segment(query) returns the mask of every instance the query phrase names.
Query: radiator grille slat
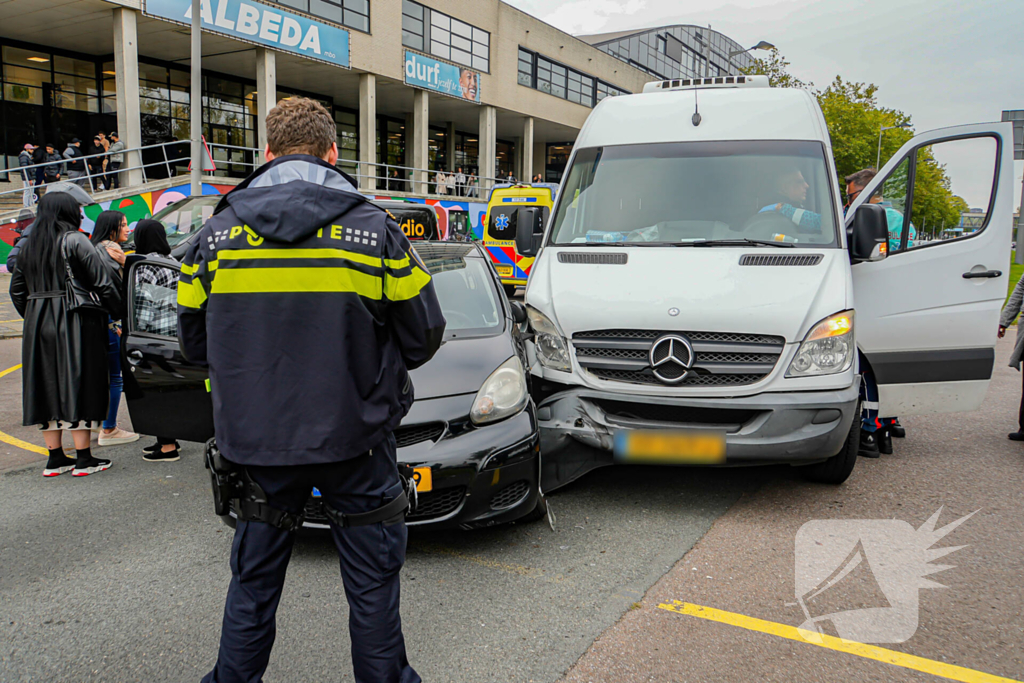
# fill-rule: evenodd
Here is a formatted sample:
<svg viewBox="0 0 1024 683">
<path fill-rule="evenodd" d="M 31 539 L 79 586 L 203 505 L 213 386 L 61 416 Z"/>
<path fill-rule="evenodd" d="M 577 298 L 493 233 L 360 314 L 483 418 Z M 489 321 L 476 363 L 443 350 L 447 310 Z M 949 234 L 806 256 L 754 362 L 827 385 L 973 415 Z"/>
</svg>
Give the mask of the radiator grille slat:
<svg viewBox="0 0 1024 683">
<path fill-rule="evenodd" d="M 744 266 L 812 266 L 817 265 L 823 261 L 824 254 L 802 254 L 788 255 L 766 254 L 746 254 L 740 257 L 739 265 Z"/>
<path fill-rule="evenodd" d="M 584 252 L 560 252 L 558 255 L 558 262 L 568 264 L 605 265 L 625 265 L 628 261 L 628 255 L 624 253 Z"/>
</svg>

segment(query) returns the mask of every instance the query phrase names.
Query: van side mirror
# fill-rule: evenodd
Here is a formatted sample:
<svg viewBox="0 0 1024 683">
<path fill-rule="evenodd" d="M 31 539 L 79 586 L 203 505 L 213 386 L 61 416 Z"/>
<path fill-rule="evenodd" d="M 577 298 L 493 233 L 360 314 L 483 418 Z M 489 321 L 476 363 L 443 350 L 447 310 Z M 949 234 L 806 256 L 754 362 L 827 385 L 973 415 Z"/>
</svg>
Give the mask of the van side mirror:
<svg viewBox="0 0 1024 683">
<path fill-rule="evenodd" d="M 518 208 L 517 213 L 516 249 L 520 256 L 533 257 L 539 252 L 543 235 L 542 213 L 540 208 L 533 207 L 527 208 Z"/>
<path fill-rule="evenodd" d="M 528 321 L 528 315 L 525 306 L 522 302 L 515 300 L 510 300 L 509 302 L 511 309 L 513 319 L 516 324 L 522 325 Z"/>
<path fill-rule="evenodd" d="M 851 261 L 854 263 L 884 260 L 887 255 L 889 239 L 886 209 L 876 204 L 865 203 L 858 207 L 848 228 L 848 245 Z"/>
</svg>

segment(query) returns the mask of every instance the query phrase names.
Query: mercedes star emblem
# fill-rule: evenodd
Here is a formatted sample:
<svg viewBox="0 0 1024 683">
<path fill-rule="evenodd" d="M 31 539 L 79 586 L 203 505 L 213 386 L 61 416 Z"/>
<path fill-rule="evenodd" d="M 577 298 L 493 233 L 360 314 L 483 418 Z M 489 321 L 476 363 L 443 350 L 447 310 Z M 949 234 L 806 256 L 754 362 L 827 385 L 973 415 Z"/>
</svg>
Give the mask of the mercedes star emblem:
<svg viewBox="0 0 1024 683">
<path fill-rule="evenodd" d="M 657 379 L 666 384 L 678 384 L 686 378 L 691 369 L 695 358 L 692 346 L 688 339 L 682 336 L 672 334 L 659 337 L 652 346 L 649 353 L 649 360 L 653 373 Z"/>
<path fill-rule="evenodd" d="M 678 308 L 673 307 L 668 310 L 668 314 L 673 317 L 675 317 L 679 315 L 680 311 Z"/>
</svg>

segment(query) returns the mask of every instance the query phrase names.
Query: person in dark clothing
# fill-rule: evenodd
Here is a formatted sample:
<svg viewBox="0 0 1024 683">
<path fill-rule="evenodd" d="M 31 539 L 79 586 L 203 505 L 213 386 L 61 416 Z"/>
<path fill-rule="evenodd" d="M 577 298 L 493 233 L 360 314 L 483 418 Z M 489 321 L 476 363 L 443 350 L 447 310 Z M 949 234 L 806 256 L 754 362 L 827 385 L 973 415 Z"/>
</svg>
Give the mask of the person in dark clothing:
<svg viewBox="0 0 1024 683">
<path fill-rule="evenodd" d="M 47 194 L 65 193 L 72 197 L 81 207 L 93 203 L 91 198 L 86 191 L 76 185 L 66 182 L 59 182 L 47 187 Z M 26 242 L 32 231 L 34 221 L 24 227 L 19 238 L 15 242 L 8 255 L 6 263 L 9 274 L 13 273 L 15 269 L 22 245 Z"/>
<path fill-rule="evenodd" d="M 104 181 L 104 158 L 102 155 L 106 152 L 99 135 L 93 137 L 92 144 L 88 151 L 89 159 L 87 160 L 89 168 L 89 173 L 93 191 L 97 191 L 105 189 Z"/>
<path fill-rule="evenodd" d="M 45 165 L 42 170 L 44 183 L 53 183 L 57 182 L 61 179 L 63 172 L 63 158 L 61 154 L 57 153 L 53 144 L 47 144 L 44 160 Z"/>
<path fill-rule="evenodd" d="M 81 187 L 85 188 L 86 178 L 86 165 L 83 159 L 84 155 L 80 148 L 81 143 L 78 138 L 74 138 L 69 143 L 63 154 L 63 158 L 67 160 L 66 169 L 68 179 Z"/>
<path fill-rule="evenodd" d="M 134 232 L 135 254 L 129 255 L 125 267 L 126 274 L 134 279 L 136 288 L 136 315 L 142 329 L 146 331 L 173 337 L 177 337 L 177 318 L 174 310 L 166 310 L 150 299 L 147 287 L 164 290 L 177 288 L 176 271 L 168 268 L 160 268 L 144 265 L 132 270 L 131 266 L 134 261 L 147 260 L 143 257 L 162 256 L 170 258 L 171 251 L 163 224 L 153 219 L 144 219 L 139 222 Z M 143 459 L 149 462 L 174 462 L 180 460 L 180 444 L 173 438 L 158 435 L 156 443 L 144 448 Z M 125 392 L 131 398 L 129 386 L 132 380 L 130 375 L 125 375 Z"/>
<path fill-rule="evenodd" d="M 314 485 L 330 508 L 344 515 L 379 512 L 406 496 L 397 467 L 394 431 L 413 403 L 413 389 L 408 371 L 428 361 L 440 346 L 445 324 L 428 271 L 393 217 L 359 194 L 354 180 L 337 168 L 336 126 L 330 114 L 315 100 L 294 98 L 280 102 L 267 116 L 266 163 L 222 199 L 184 258 L 178 289 L 179 336 L 186 358 L 209 366 L 217 445 L 223 458 L 239 466 L 266 493 L 268 508 L 300 516 Z M 407 534 L 403 515 L 370 524 L 331 526 L 349 606 L 352 659 L 356 683 L 418 683 L 422 680 L 409 664 L 401 627 L 399 573 L 404 562 Z M 203 682 L 260 681 L 267 666 L 275 635 L 275 618 L 295 533 L 243 514 L 237 522 L 218 661 Z"/>
<path fill-rule="evenodd" d="M 35 173 L 24 169 L 21 173 L 24 188 L 23 195 L 23 207 L 30 207 L 38 200 L 32 187 L 35 181 Z M 26 143 L 19 154 L 18 161 L 19 168 L 25 168 L 33 165 L 33 154 L 36 147 L 30 143 Z"/>
<path fill-rule="evenodd" d="M 115 315 L 121 306 L 120 293 L 87 236 L 77 231 L 81 221 L 79 205 L 69 193 L 51 193 L 42 198 L 33 230 L 24 247 L 11 281 L 10 294 L 16 310 L 24 318 L 22 351 L 23 367 L 23 422 L 26 426 L 40 425 L 49 455 L 43 475 L 49 478 L 73 470 L 73 476 L 85 476 L 108 469 L 111 461 L 93 457 L 90 448 L 90 429 L 98 426 L 106 414 L 108 401 L 105 316 L 103 312 L 68 309 L 64 294 L 68 267 L 83 286 L 97 293 L 105 309 Z M 77 459 L 66 458 L 62 446 L 63 430 L 71 430 L 77 453 Z"/>
<path fill-rule="evenodd" d="M 42 197 L 39 188 L 43 183 L 43 167 L 40 165 L 45 163 L 47 151 L 44 145 L 39 145 L 34 148 L 32 159 L 32 163 L 36 166 L 35 175 L 35 184 L 37 188 L 36 192 L 38 196 Z"/>
</svg>

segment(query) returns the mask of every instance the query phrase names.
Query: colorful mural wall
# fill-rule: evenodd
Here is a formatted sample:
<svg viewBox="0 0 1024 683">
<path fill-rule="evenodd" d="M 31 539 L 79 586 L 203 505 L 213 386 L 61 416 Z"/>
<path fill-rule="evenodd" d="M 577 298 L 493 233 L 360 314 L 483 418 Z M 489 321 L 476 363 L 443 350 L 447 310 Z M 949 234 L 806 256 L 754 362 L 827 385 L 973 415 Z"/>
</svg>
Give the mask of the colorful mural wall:
<svg viewBox="0 0 1024 683">
<path fill-rule="evenodd" d="M 188 183 L 162 190 L 154 191 L 89 205 L 83 208 L 83 222 L 81 228 L 84 232 L 91 234 L 97 217 L 104 211 L 112 209 L 126 213 L 131 231 L 140 220 L 150 217 L 172 204 L 191 195 Z M 369 199 L 403 201 L 428 205 L 434 208 L 438 218 L 438 224 L 441 240 L 453 238 L 455 221 L 462 221 L 471 230 L 473 238 L 479 240 L 483 238 L 483 217 L 486 212 L 486 202 L 455 201 L 401 197 L 393 197 L 388 195 L 366 194 Z M 20 235 L 20 230 L 34 221 L 34 215 L 26 211 L 24 215 L 16 221 L 0 225 L 0 272 L 6 272 L 6 258 L 15 241 Z M 222 195 L 233 189 L 234 185 L 203 184 L 203 195 Z"/>
</svg>

